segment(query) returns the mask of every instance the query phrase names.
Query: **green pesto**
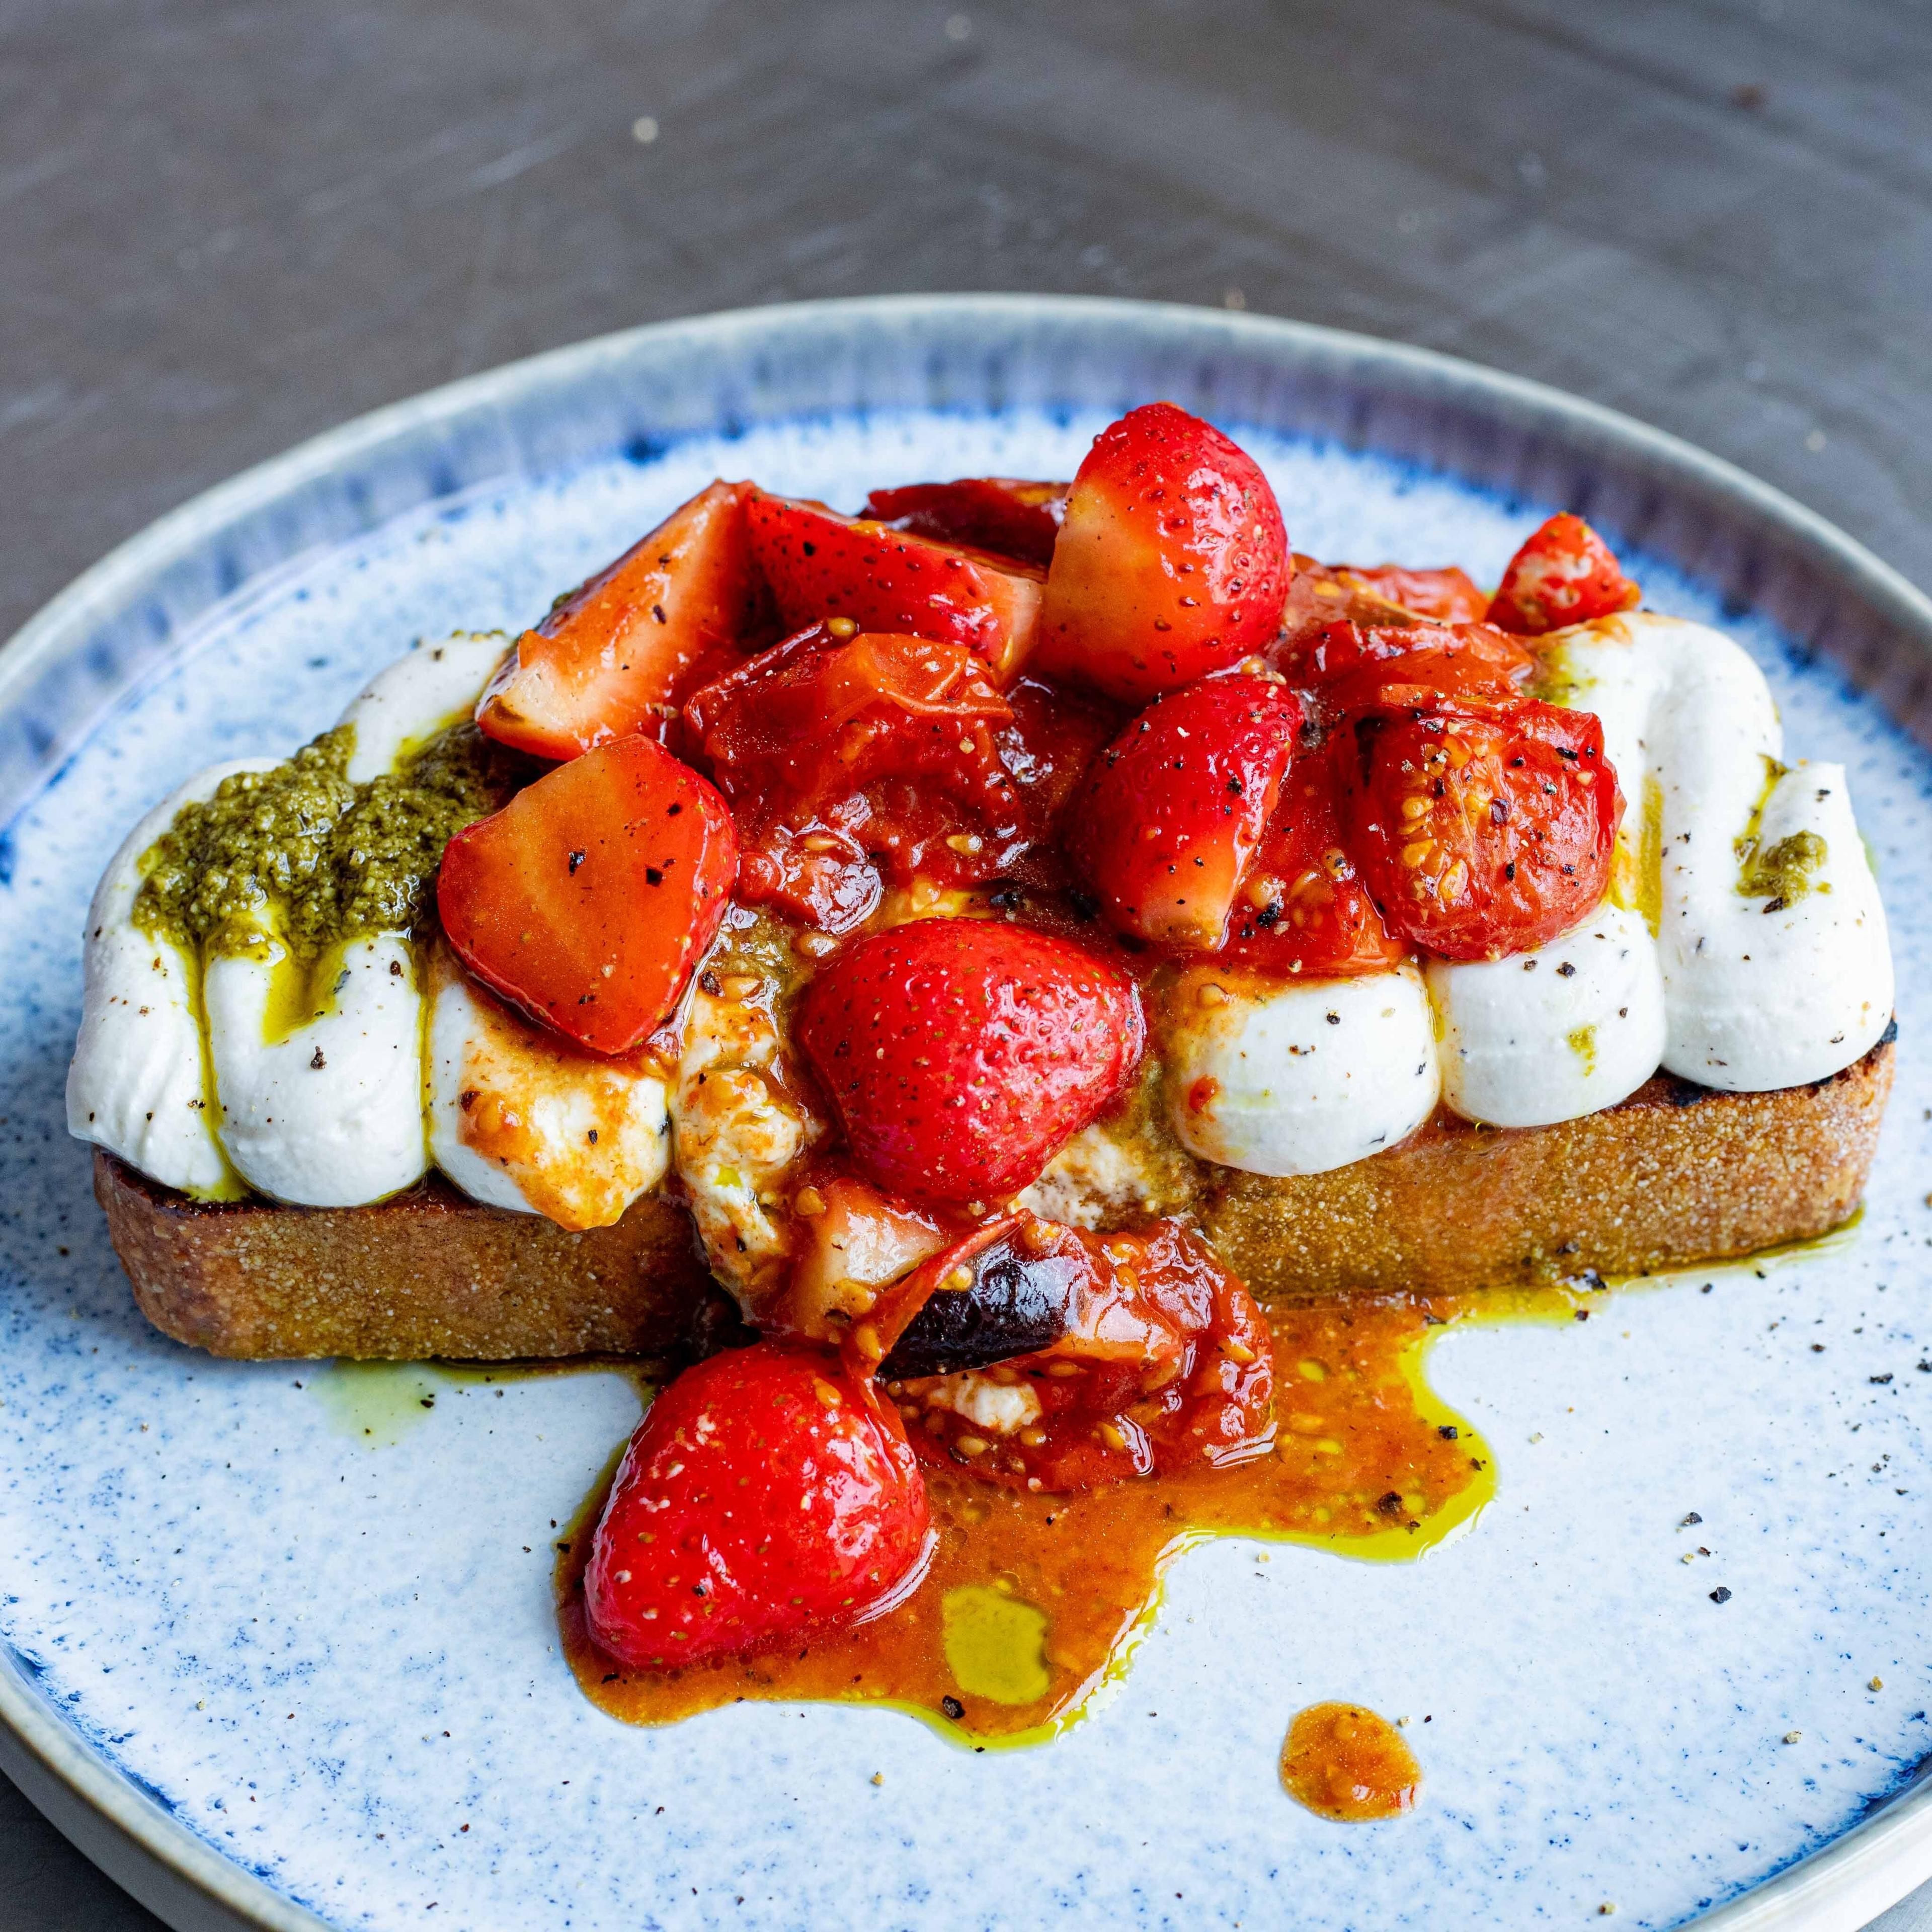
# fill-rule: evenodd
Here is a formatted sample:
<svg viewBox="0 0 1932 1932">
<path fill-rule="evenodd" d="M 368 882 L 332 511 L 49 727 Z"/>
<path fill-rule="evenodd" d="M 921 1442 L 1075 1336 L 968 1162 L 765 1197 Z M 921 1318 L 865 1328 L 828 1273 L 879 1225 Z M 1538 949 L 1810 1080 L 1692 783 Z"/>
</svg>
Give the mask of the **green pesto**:
<svg viewBox="0 0 1932 1932">
<path fill-rule="evenodd" d="M 413 932 L 427 920 L 443 848 L 458 831 L 497 808 L 514 790 L 520 762 L 464 722 L 433 736 L 393 772 L 358 785 L 346 778 L 354 728 L 338 726 L 271 770 L 231 776 L 206 802 L 184 806 L 142 861 L 145 877 L 134 916 L 143 931 L 220 952 L 243 952 L 269 938 L 280 939 L 298 959 L 311 962 L 332 947 L 381 932 Z"/>
<path fill-rule="evenodd" d="M 1788 904 L 1814 890 L 1814 875 L 1823 868 L 1828 858 L 1827 843 L 1818 833 L 1808 830 L 1792 833 L 1769 847 L 1753 850 L 1745 861 L 1738 889 L 1745 897 L 1767 897 Z"/>
</svg>

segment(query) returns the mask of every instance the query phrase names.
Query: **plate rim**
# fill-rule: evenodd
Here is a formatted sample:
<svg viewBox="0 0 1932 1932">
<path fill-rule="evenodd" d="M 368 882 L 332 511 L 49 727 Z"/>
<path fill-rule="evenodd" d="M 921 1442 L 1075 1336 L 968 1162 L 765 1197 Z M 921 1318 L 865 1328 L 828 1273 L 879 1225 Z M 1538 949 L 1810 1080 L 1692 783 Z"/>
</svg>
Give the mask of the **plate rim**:
<svg viewBox="0 0 1932 1932">
<path fill-rule="evenodd" d="M 732 309 L 634 326 L 530 356 L 418 393 L 322 431 L 198 493 L 122 542 L 43 604 L 0 649 L 0 712 L 58 649 L 126 602 L 130 592 L 235 521 L 394 439 L 484 410 L 509 394 L 584 377 L 640 350 L 692 339 L 834 327 L 844 321 L 905 326 L 966 319 L 1100 320 L 1154 334 L 1214 325 L 1230 346 L 1271 347 L 1294 362 L 1484 412 L 1510 425 L 1552 434 L 1567 449 L 1613 458 L 1724 503 L 1745 522 L 1772 530 L 1900 631 L 1932 667 L 1932 598 L 1830 520 L 1732 463 L 1619 410 L 1479 362 L 1371 334 L 1286 318 L 1173 303 L 1100 296 L 931 293 L 857 296 Z M 17 1652 L 0 1641 L 0 1769 L 90 1861 L 178 1932 L 330 1932 L 329 1923 L 218 1850 L 92 1747 L 37 1689 Z M 1859 1822 L 1692 1923 L 1705 1932 L 1856 1932 L 1932 1876 L 1932 1764 Z M 100 724 L 98 710 L 55 748 L 49 772 Z"/>
</svg>

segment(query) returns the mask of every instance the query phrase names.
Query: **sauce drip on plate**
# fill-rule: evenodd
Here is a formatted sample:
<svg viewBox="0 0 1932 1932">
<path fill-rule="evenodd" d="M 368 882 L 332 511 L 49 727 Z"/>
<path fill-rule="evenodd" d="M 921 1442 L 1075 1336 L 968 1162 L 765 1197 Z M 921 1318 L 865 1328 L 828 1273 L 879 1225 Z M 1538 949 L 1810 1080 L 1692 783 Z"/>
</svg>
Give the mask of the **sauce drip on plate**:
<svg viewBox="0 0 1932 1932">
<path fill-rule="evenodd" d="M 1414 1808 L 1421 1778 L 1420 1768 L 1395 1726 L 1371 1710 L 1340 1702 L 1324 1702 L 1303 1709 L 1293 1719 L 1282 1756 L 1280 1775 L 1288 1794 L 1317 1815 L 1338 1822 L 1366 1822 L 1391 1818 Z"/>
<path fill-rule="evenodd" d="M 1426 1388 L 1419 1372 L 1427 1339 L 1454 1323 L 1510 1312 L 1567 1318 L 1584 1298 L 1556 1288 L 1465 1298 L 1389 1298 L 1270 1310 L 1277 1366 L 1275 1440 L 1268 1452 L 1239 1468 L 1118 1484 L 1069 1496 L 1030 1495 L 944 1471 L 928 1475 L 935 1545 L 929 1570 L 909 1597 L 871 1624 L 780 1652 L 660 1674 L 628 1670 L 596 1648 L 585 1631 L 580 1578 L 605 1491 L 600 1485 L 562 1541 L 556 1586 L 566 1653 L 585 1694 L 608 1714 L 632 1724 L 662 1724 L 744 1700 L 874 1702 L 902 1709 L 978 1745 L 1041 1742 L 1072 1722 L 1151 1622 L 1165 1567 L 1184 1547 L 1210 1535 L 1235 1534 L 1312 1544 L 1354 1556 L 1404 1561 L 1442 1540 L 1476 1514 L 1494 1486 L 1489 1448 Z"/>
</svg>

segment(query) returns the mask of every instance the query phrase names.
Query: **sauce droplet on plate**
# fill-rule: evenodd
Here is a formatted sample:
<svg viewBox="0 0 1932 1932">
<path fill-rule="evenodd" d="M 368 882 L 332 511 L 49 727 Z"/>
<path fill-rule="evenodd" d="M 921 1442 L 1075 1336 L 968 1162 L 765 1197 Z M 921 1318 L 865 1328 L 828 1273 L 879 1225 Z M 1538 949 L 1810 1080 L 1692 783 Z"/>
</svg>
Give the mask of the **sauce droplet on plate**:
<svg viewBox="0 0 1932 1932">
<path fill-rule="evenodd" d="M 1421 1779 L 1420 1767 L 1394 1726 L 1372 1711 L 1345 1703 L 1324 1702 L 1304 1708 L 1292 1720 L 1281 1759 L 1281 1779 L 1289 1795 L 1317 1815 L 1339 1822 L 1364 1822 L 1390 1818 L 1414 1809 Z"/>
</svg>

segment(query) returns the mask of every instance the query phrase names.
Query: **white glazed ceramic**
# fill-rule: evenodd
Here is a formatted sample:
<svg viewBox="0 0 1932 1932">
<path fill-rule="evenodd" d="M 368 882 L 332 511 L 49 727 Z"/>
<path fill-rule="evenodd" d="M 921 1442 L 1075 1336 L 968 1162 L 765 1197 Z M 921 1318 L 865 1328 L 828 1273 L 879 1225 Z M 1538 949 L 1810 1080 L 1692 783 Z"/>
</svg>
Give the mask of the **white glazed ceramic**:
<svg viewBox="0 0 1932 1932">
<path fill-rule="evenodd" d="M 1288 324 L 1135 304 L 923 298 L 770 310 L 648 328 L 514 366 L 355 424 L 209 494 L 124 547 L 47 608 L 0 659 L 0 1762 L 81 1845 L 177 1927 L 1076 1926 L 1520 1927 L 1576 1922 L 1613 1903 L 1621 1923 L 1850 1929 L 1930 1874 L 1927 1506 L 1932 1493 L 1932 1245 L 1925 1034 L 1932 766 L 1908 736 L 1932 662 L 1932 606 L 1838 533 L 1727 467 L 1608 412 L 1444 358 Z M 1363 561 L 1460 562 L 1488 576 L 1548 507 L 1580 508 L 1616 541 L 1657 604 L 1728 625 L 1765 662 L 1796 753 L 1844 760 L 1879 863 L 1901 966 L 1900 1082 L 1862 1226 L 1818 1252 L 1611 1294 L 1587 1324 L 1458 1330 L 1438 1345 L 1431 1379 L 1492 1444 L 1498 1492 L 1469 1534 L 1406 1568 L 1229 1540 L 1186 1556 L 1121 1686 L 1052 1747 L 975 1755 L 889 1712 L 745 1705 L 655 1732 L 616 1726 L 580 1699 L 558 1655 L 548 1598 L 552 1542 L 636 1414 L 628 1388 L 610 1374 L 490 1382 L 428 1370 L 216 1364 L 162 1340 L 135 1315 L 60 1115 L 87 892 L 127 824 L 189 770 L 221 756 L 292 749 L 415 636 L 523 621 L 718 470 L 852 505 L 872 484 L 982 472 L 1062 476 L 1120 407 L 1162 394 L 1215 416 L 1267 465 L 1298 548 Z M 1406 1717 L 1427 1780 L 1414 1816 L 1372 1828 L 1324 1824 L 1282 1796 L 1274 1763 L 1292 1712 L 1329 1697 Z"/>
</svg>

